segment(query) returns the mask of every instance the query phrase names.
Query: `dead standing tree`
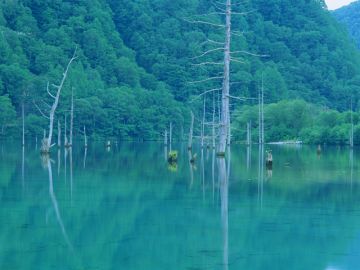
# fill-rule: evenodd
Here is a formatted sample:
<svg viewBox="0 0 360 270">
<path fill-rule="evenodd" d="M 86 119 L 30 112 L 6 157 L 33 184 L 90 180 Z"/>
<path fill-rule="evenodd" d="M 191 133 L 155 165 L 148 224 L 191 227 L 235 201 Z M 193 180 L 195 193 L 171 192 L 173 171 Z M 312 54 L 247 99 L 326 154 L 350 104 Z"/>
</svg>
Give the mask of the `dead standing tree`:
<svg viewBox="0 0 360 270">
<path fill-rule="evenodd" d="M 220 128 L 216 137 L 219 137 L 217 153 L 218 156 L 225 156 L 226 146 L 230 144 L 231 135 L 230 123 L 230 104 L 229 99 L 232 98 L 242 100 L 247 100 L 247 98 L 241 97 L 235 97 L 230 95 L 230 85 L 232 84 L 230 81 L 230 68 L 231 62 L 240 63 L 245 63 L 241 58 L 237 57 L 240 54 L 255 56 L 261 56 L 244 50 L 231 51 L 231 47 L 232 35 L 237 36 L 242 36 L 243 33 L 239 31 L 232 31 L 231 23 L 232 15 L 239 15 L 244 16 L 250 12 L 233 12 L 232 8 L 241 4 L 241 3 L 232 4 L 231 0 L 226 0 L 226 2 L 224 3 L 217 1 L 213 3 L 214 8 L 218 11 L 198 16 L 205 16 L 216 15 L 225 16 L 225 24 L 197 19 L 193 20 L 185 20 L 191 23 L 207 25 L 213 27 L 224 30 L 225 38 L 224 42 L 214 41 L 216 40 L 208 39 L 202 44 L 216 45 L 216 48 L 212 48 L 191 59 L 203 59 L 211 54 L 222 52 L 222 59 L 220 60 L 207 59 L 200 63 L 192 64 L 195 66 L 203 68 L 207 66 L 215 66 L 223 67 L 223 71 L 219 74 L 201 80 L 190 82 L 190 84 L 202 84 L 210 82 L 222 82 L 221 88 L 216 88 L 206 91 L 199 95 L 200 96 L 210 92 L 221 91 L 221 100 L 219 108 L 219 123 L 212 125 Z M 213 139 L 215 136 L 213 133 Z"/>
<path fill-rule="evenodd" d="M 53 146 L 52 141 L 54 122 L 55 113 L 59 103 L 60 95 L 68 74 L 71 65 L 73 61 L 77 58 L 76 54 L 77 52 L 77 48 L 75 48 L 73 55 L 69 61 L 63 74 L 61 81 L 59 85 L 52 85 L 56 90 L 56 95 L 53 95 L 50 91 L 49 87 L 49 83 L 47 83 L 47 92 L 49 95 L 54 101 L 52 105 L 50 108 L 49 116 L 45 115 L 41 109 L 35 104 L 38 109 L 43 116 L 48 119 L 49 119 L 49 128 L 48 137 L 46 137 L 42 140 L 41 153 L 45 154 L 49 154 L 50 152 L 51 147 Z"/>
</svg>

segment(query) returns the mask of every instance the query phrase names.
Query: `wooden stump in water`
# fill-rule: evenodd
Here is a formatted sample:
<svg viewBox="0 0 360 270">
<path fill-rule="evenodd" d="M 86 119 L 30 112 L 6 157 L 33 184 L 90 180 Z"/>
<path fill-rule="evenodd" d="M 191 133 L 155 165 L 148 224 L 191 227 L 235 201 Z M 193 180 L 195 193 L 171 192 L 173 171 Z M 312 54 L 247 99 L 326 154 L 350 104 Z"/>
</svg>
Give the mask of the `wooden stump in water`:
<svg viewBox="0 0 360 270">
<path fill-rule="evenodd" d="M 49 146 L 47 138 L 43 138 L 41 142 L 41 146 L 40 151 L 41 154 L 49 154 L 50 152 L 50 146 Z"/>
<path fill-rule="evenodd" d="M 267 153 L 266 162 L 266 168 L 268 169 L 272 169 L 273 161 L 273 157 L 271 151 L 272 150 L 265 152 Z"/>
</svg>

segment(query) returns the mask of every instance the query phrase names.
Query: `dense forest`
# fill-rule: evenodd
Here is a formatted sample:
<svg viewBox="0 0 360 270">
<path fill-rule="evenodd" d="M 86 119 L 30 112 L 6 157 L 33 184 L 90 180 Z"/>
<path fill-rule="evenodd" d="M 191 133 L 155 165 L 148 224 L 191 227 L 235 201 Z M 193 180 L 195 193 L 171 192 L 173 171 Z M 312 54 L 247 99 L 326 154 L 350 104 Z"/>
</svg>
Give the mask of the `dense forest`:
<svg viewBox="0 0 360 270">
<path fill-rule="evenodd" d="M 223 31 L 211 25 L 193 23 L 198 20 L 205 20 L 215 25 L 223 20 L 223 15 L 218 13 L 222 3 L 202 0 L 137 0 L 131 1 L 115 0 L 68 1 L 62 0 L 42 1 L 36 0 L 8 1 L 0 2 L 0 114 L 1 136 L 20 136 L 22 103 L 25 109 L 26 137 L 31 138 L 41 135 L 48 122 L 39 112 L 37 106 L 46 111 L 49 101 L 45 85 L 58 83 L 74 48 L 78 47 L 78 58 L 72 66 L 62 94 L 56 117 L 63 123 L 70 110 L 71 90 L 75 95 L 75 111 L 74 128 L 75 136 L 80 135 L 84 125 L 92 138 L 143 139 L 159 139 L 172 121 L 174 128 L 174 137 L 184 138 L 190 123 L 190 109 L 194 111 L 196 118 L 195 133 L 199 132 L 203 100 L 197 96 L 209 89 L 221 88 L 221 81 L 205 79 L 217 76 L 222 69 L 202 66 L 200 61 L 215 61 L 221 57 L 221 52 L 201 56 L 204 51 L 216 48 L 216 44 L 224 40 Z M 234 126 L 233 134 L 236 139 L 243 140 L 246 127 L 244 118 L 256 109 L 257 98 L 262 79 L 265 91 L 266 114 L 268 109 L 283 116 L 283 107 L 295 99 L 306 108 L 314 108 L 316 114 L 310 114 L 312 121 L 302 121 L 303 126 L 295 131 L 285 123 L 278 124 L 287 127 L 277 133 L 274 124 L 267 122 L 265 131 L 267 141 L 299 138 L 309 142 L 328 142 L 329 138 L 309 134 L 311 128 L 319 122 L 314 118 L 329 114 L 347 135 L 349 123 L 344 116 L 350 108 L 350 99 L 357 111 L 360 92 L 360 54 L 344 27 L 337 22 L 326 8 L 324 1 L 314 0 L 255 0 L 235 2 L 232 24 L 233 32 L 232 51 L 239 51 L 239 62 L 231 64 L 231 95 L 249 98 L 246 102 L 233 100 L 231 104 Z M 210 117 L 214 99 L 219 100 L 214 92 L 206 96 L 206 118 Z M 298 119 L 296 110 L 288 111 L 290 119 Z M 256 118 L 252 126 L 257 127 Z"/>
<path fill-rule="evenodd" d="M 334 14 L 337 19 L 341 22 L 345 24 L 354 40 L 355 40 L 359 48 L 360 48 L 360 1 L 356 1 L 345 7 L 335 10 Z"/>
</svg>

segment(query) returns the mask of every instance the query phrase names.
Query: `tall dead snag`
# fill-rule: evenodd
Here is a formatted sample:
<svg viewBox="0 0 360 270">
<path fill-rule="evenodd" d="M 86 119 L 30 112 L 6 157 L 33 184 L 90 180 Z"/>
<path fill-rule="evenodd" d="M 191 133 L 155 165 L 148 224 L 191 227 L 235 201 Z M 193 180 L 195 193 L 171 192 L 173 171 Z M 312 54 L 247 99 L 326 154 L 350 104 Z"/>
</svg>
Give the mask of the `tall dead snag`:
<svg viewBox="0 0 360 270">
<path fill-rule="evenodd" d="M 350 138 L 349 143 L 350 141 L 350 147 L 353 148 L 354 146 L 354 131 L 353 116 L 353 105 L 352 96 L 351 99 L 351 125 L 350 134 Z"/>
<path fill-rule="evenodd" d="M 67 131 L 67 117 L 65 114 L 64 125 L 64 146 L 66 147 L 68 146 Z"/>
<path fill-rule="evenodd" d="M 58 148 L 62 147 L 61 146 L 61 127 L 60 120 L 58 120 Z"/>
<path fill-rule="evenodd" d="M 43 139 L 41 148 L 41 152 L 45 154 L 46 154 L 50 153 L 50 149 L 53 145 L 52 142 L 53 130 L 55 113 L 59 102 L 61 91 L 63 87 L 65 82 L 71 65 L 73 61 L 77 58 L 76 54 L 77 50 L 77 48 L 75 48 L 73 55 L 69 61 L 65 70 L 62 77 L 61 81 L 59 85 L 52 85 L 56 90 L 56 94 L 55 96 L 50 92 L 49 87 L 49 82 L 47 85 L 47 91 L 49 95 L 54 101 L 52 105 L 49 113 L 49 117 L 47 117 L 49 120 L 49 130 L 48 137 Z"/>
<path fill-rule="evenodd" d="M 201 124 L 201 146 L 203 149 L 204 145 L 205 129 L 205 123 L 206 115 L 205 117 L 206 111 L 206 95 L 204 95 L 203 106 L 203 116 Z"/>
<path fill-rule="evenodd" d="M 24 109 L 25 111 L 24 106 L 24 100 L 22 100 L 22 145 L 24 148 L 25 144 L 25 116 Z"/>
<path fill-rule="evenodd" d="M 259 101 L 259 105 L 258 103 L 259 109 L 259 117 L 258 115 L 259 121 L 259 144 L 261 145 L 265 143 L 264 138 L 264 91 L 263 78 L 262 76 L 262 81 L 261 88 L 259 92 L 259 98 L 258 96 Z"/>
<path fill-rule="evenodd" d="M 230 62 L 231 58 L 230 57 L 231 35 L 231 0 L 226 0 L 226 15 L 225 34 L 226 32 L 224 51 L 224 68 L 222 92 L 221 113 L 220 132 L 218 156 L 225 156 L 226 146 L 226 141 L 228 136 L 229 126 L 228 126 L 230 122 L 228 118 L 229 118 L 229 100 L 230 78 Z"/>
<path fill-rule="evenodd" d="M 191 150 L 192 148 L 193 133 L 194 119 L 194 115 L 192 111 L 190 111 L 191 113 L 191 122 L 189 134 L 188 146 L 188 150 Z"/>
<path fill-rule="evenodd" d="M 215 139 L 216 141 L 215 135 L 216 137 L 215 132 L 215 114 L 216 110 L 215 103 L 215 94 L 213 91 L 213 104 L 212 121 L 212 148 L 215 149 Z"/>
<path fill-rule="evenodd" d="M 73 138 L 73 126 L 74 110 L 74 99 L 73 88 L 72 86 L 71 102 L 71 110 L 70 127 L 69 144 L 70 148 L 72 146 Z"/>
<path fill-rule="evenodd" d="M 249 147 L 250 143 L 250 124 L 248 121 L 247 126 L 247 134 L 246 143 Z"/>
<path fill-rule="evenodd" d="M 85 125 L 83 129 L 84 133 L 84 146 L 86 149 L 88 145 L 87 140 L 86 129 Z"/>
<path fill-rule="evenodd" d="M 172 149 L 172 122 L 170 122 L 169 135 L 169 150 L 171 153 Z"/>
<path fill-rule="evenodd" d="M 165 130 L 164 135 L 164 145 L 167 146 L 168 140 L 167 130 Z"/>
</svg>

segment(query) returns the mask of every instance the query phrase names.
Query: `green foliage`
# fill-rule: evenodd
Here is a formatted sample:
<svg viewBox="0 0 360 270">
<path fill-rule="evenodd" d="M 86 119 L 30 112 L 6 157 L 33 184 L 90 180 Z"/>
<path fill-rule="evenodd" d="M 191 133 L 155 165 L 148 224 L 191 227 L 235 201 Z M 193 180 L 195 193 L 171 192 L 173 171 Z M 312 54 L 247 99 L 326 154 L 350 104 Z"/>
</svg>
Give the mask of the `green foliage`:
<svg viewBox="0 0 360 270">
<path fill-rule="evenodd" d="M 351 128 L 351 112 L 345 112 L 342 113 L 324 108 L 321 108 L 313 104 L 309 104 L 302 100 L 284 100 L 277 103 L 269 104 L 264 107 L 265 137 L 266 142 L 271 142 L 299 140 L 309 144 L 318 144 L 322 143 L 329 144 L 349 144 L 349 139 Z M 252 135 L 255 142 L 258 140 L 258 106 L 246 106 L 235 112 L 234 127 L 233 134 L 236 140 L 245 141 L 246 135 L 246 125 L 251 120 L 253 129 Z M 360 144 L 360 112 L 355 112 L 352 114 L 354 126 L 354 144 Z"/>
<path fill-rule="evenodd" d="M 191 20 L 196 18 L 219 24 L 223 22 L 223 15 L 216 13 L 217 9 L 207 0 L 170 1 L 166 0 L 141 0 L 50 1 L 26 0 L 22 1 L 1 1 L 0 6 L 0 96 L 8 95 L 19 119 L 21 112 L 21 103 L 25 99 L 27 135 L 41 134 L 47 124 L 35 107 L 34 103 L 46 111 L 52 100 L 46 93 L 46 83 L 58 84 L 65 66 L 75 47 L 78 46 L 78 58 L 72 66 L 62 93 L 56 119 L 63 123 L 65 115 L 69 115 L 71 88 L 75 93 L 75 105 L 74 134 L 79 135 L 85 124 L 89 136 L 100 138 L 116 137 L 120 139 L 159 139 L 171 121 L 174 127 L 174 137 L 180 137 L 181 131 L 189 127 L 189 103 L 198 120 L 201 113 L 202 102 L 188 102 L 204 91 L 221 87 L 221 79 L 208 81 L 201 84 L 188 83 L 216 76 L 223 70 L 221 66 L 200 68 L 192 64 L 206 61 L 217 62 L 223 59 L 221 51 L 194 58 L 220 45 L 205 41 L 209 39 L 219 42 L 224 40 L 223 30 L 206 25 L 189 23 L 187 19 Z M 231 95 L 250 97 L 254 104 L 262 81 L 264 82 L 266 103 L 280 103 L 267 106 L 269 120 L 280 127 L 274 134 L 268 133 L 271 138 L 296 137 L 310 118 L 298 123 L 279 115 L 277 106 L 286 106 L 280 100 L 301 98 L 307 102 L 343 111 L 349 110 L 349 96 L 352 94 L 356 110 L 359 103 L 360 91 L 360 57 L 344 30 L 327 11 L 323 1 L 307 0 L 292 1 L 264 0 L 241 2 L 234 6 L 234 11 L 255 11 L 245 16 L 233 16 L 232 26 L 235 33 L 231 49 L 244 64 L 233 62 L 231 66 Z M 256 120 L 256 111 L 235 100 L 232 104 L 240 118 L 249 115 Z M 343 132 L 334 131 L 336 140 L 343 141 Z M 207 114 L 211 114 L 212 104 L 208 96 L 207 105 Z M 20 121 L 16 120 L 17 129 L 8 130 L 19 135 Z M 267 57 L 257 57 L 243 53 L 244 50 Z M 311 130 L 311 136 L 325 137 Z M 300 112 L 287 108 L 292 115 Z M 197 14 L 213 14 L 206 17 Z M 246 115 L 239 116 L 240 111 Z M 297 103 L 293 106 L 304 106 Z"/>
<path fill-rule="evenodd" d="M 0 96 L 0 134 L 3 135 L 4 135 L 5 129 L 7 127 L 15 124 L 16 116 L 15 108 L 12 106 L 10 98 L 6 95 L 4 96 Z"/>
</svg>

